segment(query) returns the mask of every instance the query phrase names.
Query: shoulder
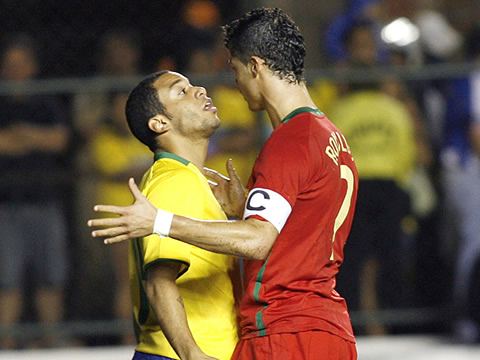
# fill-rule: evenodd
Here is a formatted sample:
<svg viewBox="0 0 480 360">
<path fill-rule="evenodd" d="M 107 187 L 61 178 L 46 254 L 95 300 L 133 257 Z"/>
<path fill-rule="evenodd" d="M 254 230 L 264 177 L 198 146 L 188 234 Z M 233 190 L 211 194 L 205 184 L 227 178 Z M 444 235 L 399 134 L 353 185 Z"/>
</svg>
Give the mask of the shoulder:
<svg viewBox="0 0 480 360">
<path fill-rule="evenodd" d="M 157 160 L 154 164 L 151 169 L 150 187 L 153 189 L 161 188 L 167 191 L 176 191 L 176 190 L 184 192 L 188 191 L 201 185 L 206 180 L 202 175 L 186 166 L 181 164 L 177 164 L 173 161 L 165 160 Z"/>
<path fill-rule="evenodd" d="M 322 153 L 317 149 L 324 149 L 328 144 L 332 133 L 339 130 L 335 127 L 325 115 L 320 116 L 309 113 L 303 113 L 294 117 L 286 123 L 281 124 L 267 141 L 259 158 L 259 162 L 273 171 L 276 169 L 284 169 L 290 173 L 307 173 L 311 170 L 316 169 L 322 165 Z"/>
<path fill-rule="evenodd" d="M 156 206 L 179 215 L 202 219 L 217 219 L 222 218 L 223 213 L 211 190 L 207 180 L 200 171 L 191 164 L 187 166 L 178 163 L 178 165 L 166 162 L 165 166 L 161 166 L 157 161 L 149 173 L 142 191 L 145 196 Z"/>
<path fill-rule="evenodd" d="M 307 155 L 312 151 L 316 151 L 318 147 L 327 143 L 333 131 L 339 131 L 333 123 L 324 115 L 319 116 L 309 113 L 303 113 L 296 116 L 287 122 L 282 124 L 275 130 L 267 141 L 262 151 L 266 156 L 270 155 L 281 159 L 296 158 L 300 161 L 305 160 Z"/>
</svg>

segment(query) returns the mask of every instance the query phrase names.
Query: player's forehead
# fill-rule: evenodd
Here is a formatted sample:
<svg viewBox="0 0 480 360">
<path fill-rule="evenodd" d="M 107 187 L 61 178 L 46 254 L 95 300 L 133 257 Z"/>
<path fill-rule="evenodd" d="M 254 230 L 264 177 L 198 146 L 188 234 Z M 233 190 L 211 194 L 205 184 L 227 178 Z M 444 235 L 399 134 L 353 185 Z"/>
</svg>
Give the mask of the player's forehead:
<svg viewBox="0 0 480 360">
<path fill-rule="evenodd" d="M 177 85 L 186 85 L 190 84 L 188 78 L 187 78 L 181 74 L 174 72 L 168 71 L 168 72 L 159 77 L 154 83 L 154 86 L 157 90 L 162 92 L 169 91 Z"/>
</svg>

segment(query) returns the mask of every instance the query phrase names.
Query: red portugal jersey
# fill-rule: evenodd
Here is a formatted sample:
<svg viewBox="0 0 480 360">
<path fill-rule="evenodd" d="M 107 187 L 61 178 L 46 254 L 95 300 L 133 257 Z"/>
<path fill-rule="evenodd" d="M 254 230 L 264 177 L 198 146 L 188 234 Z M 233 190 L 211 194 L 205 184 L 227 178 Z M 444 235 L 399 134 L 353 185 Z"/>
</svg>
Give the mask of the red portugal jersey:
<svg viewBox="0 0 480 360">
<path fill-rule="evenodd" d="M 252 172 L 244 218 L 254 217 L 271 222 L 279 230 L 279 234 L 266 261 L 245 260 L 245 294 L 240 306 L 240 323 L 243 339 L 279 333 L 319 330 L 330 332 L 350 341 L 355 341 L 345 300 L 335 291 L 335 277 L 343 260 L 343 251 L 352 223 L 358 188 L 358 174 L 348 145 L 342 134 L 318 109 L 301 108 L 291 112 L 273 132 L 260 153 Z"/>
</svg>

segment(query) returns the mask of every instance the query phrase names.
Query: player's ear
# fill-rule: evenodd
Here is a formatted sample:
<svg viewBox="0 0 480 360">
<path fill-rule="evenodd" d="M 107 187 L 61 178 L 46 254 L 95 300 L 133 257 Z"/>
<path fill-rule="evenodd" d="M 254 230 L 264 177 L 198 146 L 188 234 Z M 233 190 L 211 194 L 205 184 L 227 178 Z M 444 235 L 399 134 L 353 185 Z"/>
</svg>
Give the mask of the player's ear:
<svg viewBox="0 0 480 360">
<path fill-rule="evenodd" d="M 261 66 L 265 65 L 265 61 L 261 58 L 257 56 L 251 56 L 249 61 L 247 65 L 249 70 L 252 75 L 252 76 L 256 77 L 258 74 L 260 70 Z"/>
<path fill-rule="evenodd" d="M 162 134 L 168 131 L 170 127 L 170 123 L 169 119 L 165 116 L 160 114 L 157 114 L 148 120 L 148 125 L 149 129 L 158 134 Z"/>
</svg>

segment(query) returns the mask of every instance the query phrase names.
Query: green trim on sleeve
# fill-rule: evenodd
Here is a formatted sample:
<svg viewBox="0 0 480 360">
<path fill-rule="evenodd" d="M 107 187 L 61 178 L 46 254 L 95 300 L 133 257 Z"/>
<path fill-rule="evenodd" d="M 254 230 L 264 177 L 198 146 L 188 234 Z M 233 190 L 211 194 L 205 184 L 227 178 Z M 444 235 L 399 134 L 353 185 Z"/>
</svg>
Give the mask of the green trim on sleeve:
<svg viewBox="0 0 480 360">
<path fill-rule="evenodd" d="M 176 160 L 187 166 L 190 162 L 177 155 L 171 153 L 165 152 L 158 152 L 160 153 L 155 153 L 154 157 L 154 161 L 156 161 L 163 158 L 168 158 Z"/>
<path fill-rule="evenodd" d="M 301 113 L 308 112 L 312 113 L 318 116 L 322 116 L 324 115 L 322 111 L 321 112 L 318 108 L 302 107 L 293 111 L 285 117 L 282 121 L 282 123 L 286 123 L 287 122 L 292 118 L 297 115 Z"/>
<path fill-rule="evenodd" d="M 137 269 L 137 278 L 139 289 L 140 302 L 138 312 L 138 324 L 143 325 L 147 320 L 149 315 L 150 309 L 149 303 L 144 287 L 145 274 L 143 270 L 143 241 L 139 238 L 132 240 L 131 244 L 133 252 L 135 259 L 135 265 Z"/>
<path fill-rule="evenodd" d="M 260 303 L 263 303 L 263 307 L 256 315 L 256 325 L 259 332 L 258 336 L 263 336 L 267 335 L 265 326 L 263 322 L 263 311 L 267 306 L 267 304 L 262 302 L 259 297 L 259 294 L 266 266 L 268 261 L 268 256 L 264 264 L 259 271 L 256 278 L 256 284 L 255 284 L 253 296 L 256 301 Z"/>
<path fill-rule="evenodd" d="M 183 265 L 184 265 L 181 270 L 177 276 L 177 279 L 183 275 L 188 269 L 190 265 L 188 262 L 182 260 L 165 258 L 159 258 L 145 265 L 143 271 L 146 273 L 147 270 L 152 266 L 160 262 L 170 262 L 179 263 Z"/>
</svg>

